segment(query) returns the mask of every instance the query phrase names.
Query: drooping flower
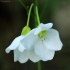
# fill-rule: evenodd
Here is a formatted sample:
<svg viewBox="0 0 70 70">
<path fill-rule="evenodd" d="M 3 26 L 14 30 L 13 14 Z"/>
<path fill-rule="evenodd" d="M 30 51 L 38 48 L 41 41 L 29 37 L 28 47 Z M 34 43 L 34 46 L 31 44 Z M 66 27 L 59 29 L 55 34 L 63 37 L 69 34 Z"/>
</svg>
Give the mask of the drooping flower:
<svg viewBox="0 0 70 70">
<path fill-rule="evenodd" d="M 37 61 L 41 60 L 45 61 L 53 59 L 55 52 L 56 51 L 61 50 L 62 46 L 62 42 L 60 41 L 59 34 L 57 30 L 51 28 L 53 24 L 51 23 L 45 24 L 41 23 L 38 27 L 39 28 L 32 29 L 28 34 L 24 36 L 20 36 L 14 39 L 10 46 L 8 48 L 7 47 L 5 51 L 8 53 L 12 50 L 14 51 L 14 60 L 15 62 L 18 61 L 21 63 L 24 63 L 29 59 L 34 62 L 39 62 Z"/>
<path fill-rule="evenodd" d="M 5 51 L 7 52 L 5 53 L 9 53 L 12 49 L 14 53 L 14 62 L 19 61 L 20 63 L 24 63 L 28 61 L 28 59 L 29 59 L 34 62 L 38 62 L 40 59 L 35 53 L 33 50 L 30 50 L 30 51 L 25 48 L 21 43 L 20 41 L 25 37 L 23 36 L 18 36 L 20 37 L 16 37 L 8 48 L 7 47 Z"/>
<path fill-rule="evenodd" d="M 34 4 L 32 3 L 29 10 L 28 15 L 27 24 L 26 25 L 22 30 L 21 35 L 23 36 L 20 36 L 14 39 L 10 46 L 8 48 L 7 47 L 5 51 L 8 53 L 12 50 L 14 51 L 14 60 L 15 62 L 18 61 L 21 63 L 24 63 L 29 59 L 34 62 L 38 62 L 40 59 L 33 50 L 33 49 L 28 50 L 25 45 L 25 48 L 24 45 L 22 45 L 20 41 L 25 38 L 25 35 L 28 34 L 29 31 L 31 30 L 29 26 L 29 22 L 30 18 L 31 10 Z"/>
<path fill-rule="evenodd" d="M 9 53 L 12 49 L 14 52 L 14 61 L 19 61 L 20 62 L 19 58 L 20 54 L 19 52 L 23 52 L 25 49 L 25 48 L 20 42 L 23 37 L 24 36 L 19 36 L 15 38 L 9 47 L 7 47 L 5 51 L 7 52 L 5 53 Z M 25 61 L 24 59 L 25 62 L 28 60 L 24 57 Z"/>
<path fill-rule="evenodd" d="M 24 45 L 25 48 L 30 51 L 31 50 L 32 50 L 37 54 L 35 55 L 39 56 L 40 60 L 47 61 L 48 60 L 52 60 L 54 56 L 56 50 L 57 51 L 61 50 L 63 44 L 62 43 L 59 37 L 59 34 L 57 30 L 53 29 L 52 28 L 53 24 L 51 23 L 45 24 L 41 23 L 38 27 L 39 28 L 35 28 L 30 31 L 21 41 L 22 45 Z"/>
<path fill-rule="evenodd" d="M 24 63 L 28 61 L 28 59 L 29 59 L 34 62 L 38 62 L 40 59 L 33 50 L 30 50 L 30 52 L 27 48 L 26 50 L 26 47 L 23 47 L 25 46 L 21 44 L 21 41 L 30 30 L 31 29 L 27 26 L 25 26 L 22 31 L 21 34 L 21 36 L 16 37 L 10 45 L 10 46 L 7 47 L 5 51 L 7 52 L 5 53 L 9 53 L 12 49 L 14 53 L 14 62 L 19 61 L 20 63 Z"/>
</svg>

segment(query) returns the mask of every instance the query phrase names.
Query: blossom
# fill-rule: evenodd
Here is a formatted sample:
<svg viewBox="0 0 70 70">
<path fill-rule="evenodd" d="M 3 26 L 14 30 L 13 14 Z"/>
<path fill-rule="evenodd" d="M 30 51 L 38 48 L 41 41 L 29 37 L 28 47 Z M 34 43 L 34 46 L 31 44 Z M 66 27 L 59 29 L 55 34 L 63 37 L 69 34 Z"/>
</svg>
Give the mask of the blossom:
<svg viewBox="0 0 70 70">
<path fill-rule="evenodd" d="M 9 53 L 12 49 L 14 52 L 14 62 L 19 61 L 20 63 L 24 63 L 28 61 L 28 59 L 29 59 L 34 62 L 38 62 L 40 59 L 35 53 L 33 50 L 29 51 L 22 45 L 20 41 L 25 37 L 23 36 L 20 36 L 16 37 L 10 45 L 11 46 L 7 47 L 5 51 L 7 52 L 5 53 Z"/>
<path fill-rule="evenodd" d="M 38 62 L 40 60 L 46 61 L 54 59 L 53 58 L 56 50 L 57 51 L 61 50 L 63 44 L 62 43 L 59 37 L 59 34 L 57 30 L 53 29 L 52 28 L 53 24 L 51 23 L 45 24 L 41 23 L 38 27 L 33 29 L 28 33 L 27 32 L 25 36 L 22 36 L 24 35 L 16 37 L 10 45 L 10 46 L 7 47 L 5 51 L 7 52 L 5 53 L 9 53 L 12 49 L 14 52 L 14 62 L 19 61 L 20 63 L 24 63 L 28 61 L 28 59 L 32 61 L 33 62 Z M 22 35 L 23 33 L 25 31 L 22 31 Z"/>
<path fill-rule="evenodd" d="M 40 59 L 41 60 L 45 61 L 52 60 L 54 56 L 56 50 L 57 51 L 61 50 L 61 49 L 63 45 L 59 37 L 59 34 L 57 30 L 53 29 L 52 28 L 53 24 L 51 23 L 45 24 L 41 23 L 38 27 L 31 30 L 21 41 L 22 45 L 24 45 L 25 48 L 30 51 L 31 50 L 33 50 L 35 53 Z"/>
</svg>

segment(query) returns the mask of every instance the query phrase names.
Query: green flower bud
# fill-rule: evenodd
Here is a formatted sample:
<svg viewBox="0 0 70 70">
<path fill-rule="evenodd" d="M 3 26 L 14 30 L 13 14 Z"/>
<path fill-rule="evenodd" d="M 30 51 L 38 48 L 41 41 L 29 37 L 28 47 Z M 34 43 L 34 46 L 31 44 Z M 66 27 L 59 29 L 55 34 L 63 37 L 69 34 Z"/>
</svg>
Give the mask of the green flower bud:
<svg viewBox="0 0 70 70">
<path fill-rule="evenodd" d="M 22 30 L 21 35 L 25 35 L 24 36 L 30 32 L 31 28 L 27 26 L 25 26 Z"/>
</svg>

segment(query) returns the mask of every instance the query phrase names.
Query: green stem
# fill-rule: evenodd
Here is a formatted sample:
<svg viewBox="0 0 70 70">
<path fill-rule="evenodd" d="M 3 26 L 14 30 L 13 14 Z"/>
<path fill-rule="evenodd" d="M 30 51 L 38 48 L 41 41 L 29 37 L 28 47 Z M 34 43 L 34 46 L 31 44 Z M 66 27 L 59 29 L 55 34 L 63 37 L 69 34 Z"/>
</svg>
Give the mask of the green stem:
<svg viewBox="0 0 70 70">
<path fill-rule="evenodd" d="M 27 11 L 28 9 L 27 8 L 21 0 L 18 0 Z"/>
<path fill-rule="evenodd" d="M 29 10 L 28 14 L 27 25 L 28 27 L 30 18 L 31 10 L 34 4 L 32 3 Z"/>
<path fill-rule="evenodd" d="M 42 70 L 41 67 L 41 61 L 39 61 L 38 64 L 38 70 Z"/>
<path fill-rule="evenodd" d="M 42 12 L 40 16 L 40 20 L 42 16 L 45 11 L 47 6 L 48 0 L 46 0 L 45 5 Z"/>
<path fill-rule="evenodd" d="M 39 24 L 40 24 L 40 20 L 38 12 L 38 9 L 36 5 L 35 9 L 36 7 L 36 15 L 38 23 Z"/>
<path fill-rule="evenodd" d="M 36 14 L 36 10 L 34 6 L 34 14 L 35 16 L 34 17 L 35 27 L 37 27 L 37 21 Z"/>
<path fill-rule="evenodd" d="M 35 0 L 36 5 L 38 8 L 38 0 Z"/>
<path fill-rule="evenodd" d="M 28 9 L 21 0 L 18 0 L 21 4 L 27 11 L 28 13 Z M 31 13 L 31 14 L 33 17 L 35 16 Z"/>
</svg>

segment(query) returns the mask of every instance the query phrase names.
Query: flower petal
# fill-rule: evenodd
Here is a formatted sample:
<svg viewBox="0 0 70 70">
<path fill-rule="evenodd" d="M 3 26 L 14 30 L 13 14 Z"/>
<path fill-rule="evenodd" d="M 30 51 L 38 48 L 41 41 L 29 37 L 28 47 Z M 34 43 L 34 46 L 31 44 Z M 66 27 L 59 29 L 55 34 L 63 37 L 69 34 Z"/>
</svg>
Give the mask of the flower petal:
<svg viewBox="0 0 70 70">
<path fill-rule="evenodd" d="M 14 62 L 18 61 L 19 55 L 20 57 L 20 51 L 19 53 L 18 49 L 16 49 L 12 52 L 14 52 Z"/>
<path fill-rule="evenodd" d="M 42 30 L 42 29 L 38 27 L 37 29 L 36 27 L 36 30 L 34 34 L 34 35 L 38 35 Z"/>
<path fill-rule="evenodd" d="M 37 30 L 35 31 L 34 35 L 38 35 L 41 31 L 50 29 L 53 25 L 52 23 L 48 23 L 46 24 L 40 23 L 39 27 L 35 29 Z"/>
<path fill-rule="evenodd" d="M 7 47 L 5 51 L 7 52 L 5 53 L 8 53 L 12 50 L 16 49 L 18 46 L 20 42 L 20 40 L 21 40 L 23 36 L 20 36 L 16 37 L 8 48 Z"/>
<path fill-rule="evenodd" d="M 36 41 L 37 40 L 37 36 L 34 35 L 35 29 L 33 29 L 21 40 L 21 44 L 24 45 L 25 48 L 29 50 L 33 47 L 33 45 Z"/>
<path fill-rule="evenodd" d="M 61 49 L 63 45 L 59 37 L 59 34 L 57 30 L 53 29 L 50 29 L 47 31 L 46 38 L 44 41 L 45 46 L 49 49 L 52 50 L 57 50 L 55 51 L 60 50 L 61 50 Z"/>
<path fill-rule="evenodd" d="M 53 58 L 55 53 L 55 51 L 47 49 L 43 43 L 44 42 L 40 40 L 38 41 L 37 42 L 34 46 L 35 52 L 41 59 L 41 60 L 45 61 L 54 59 Z"/>
<path fill-rule="evenodd" d="M 34 50 L 30 51 L 29 52 L 29 59 L 34 62 L 38 62 L 40 59 L 36 54 L 34 51 Z"/>
<path fill-rule="evenodd" d="M 50 23 L 45 24 L 41 23 L 39 26 L 39 28 L 43 29 L 41 30 L 46 30 L 50 29 L 53 25 L 54 24 Z"/>
<path fill-rule="evenodd" d="M 21 53 L 22 52 L 26 49 L 25 48 L 20 42 L 18 49 Z"/>
<path fill-rule="evenodd" d="M 52 28 L 53 24 L 51 23 L 46 23 L 48 24 L 44 24 L 44 25 L 46 29 L 47 30 L 51 28 Z"/>
<path fill-rule="evenodd" d="M 28 51 L 24 50 L 26 51 L 20 52 L 18 60 L 20 63 L 24 63 L 28 61 Z"/>
</svg>

